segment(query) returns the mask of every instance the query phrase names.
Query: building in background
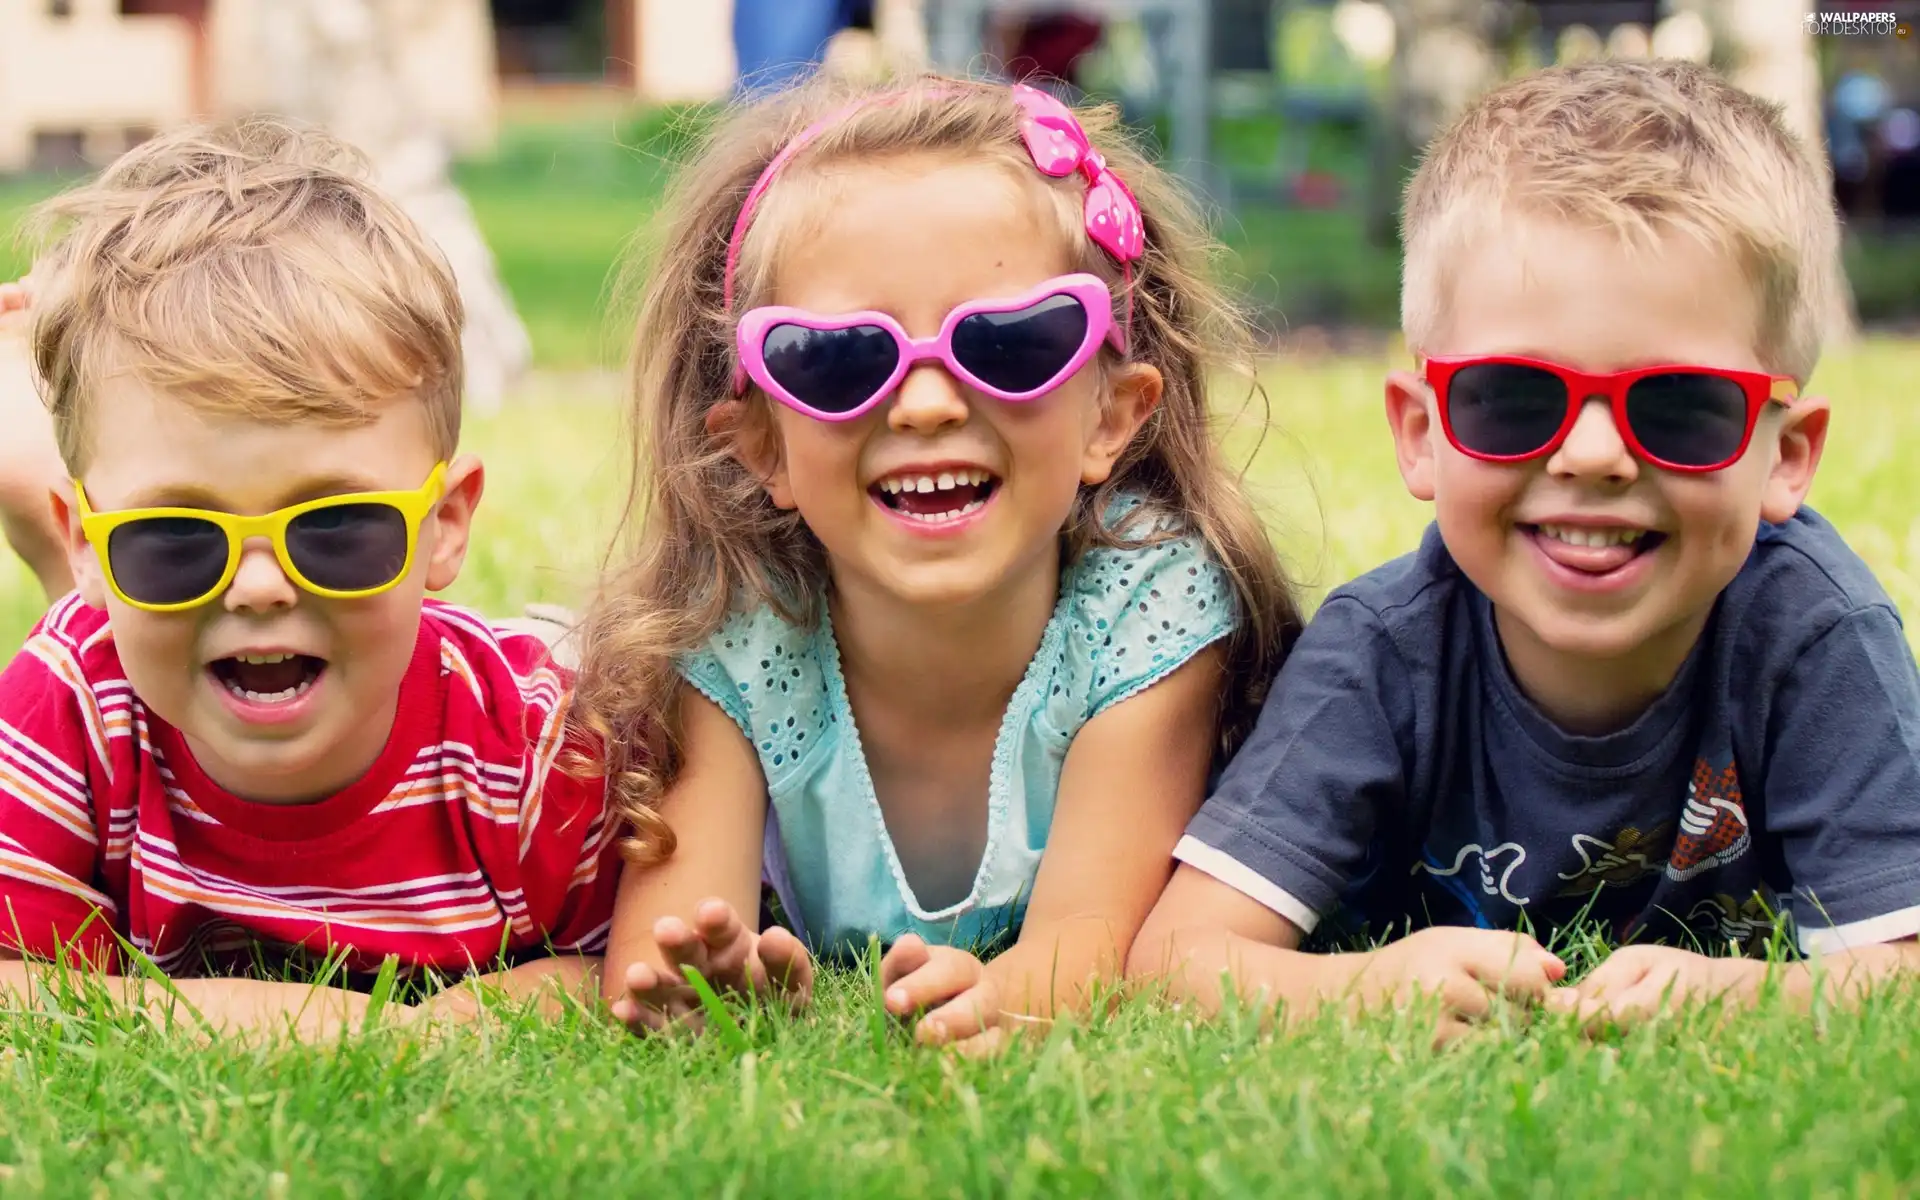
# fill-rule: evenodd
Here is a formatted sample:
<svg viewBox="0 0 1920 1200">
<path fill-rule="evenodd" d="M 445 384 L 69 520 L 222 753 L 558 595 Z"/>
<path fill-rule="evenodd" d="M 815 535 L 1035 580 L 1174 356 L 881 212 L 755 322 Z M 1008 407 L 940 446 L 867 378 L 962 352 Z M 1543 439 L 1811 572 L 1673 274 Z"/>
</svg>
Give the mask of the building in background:
<svg viewBox="0 0 1920 1200">
<path fill-rule="evenodd" d="M 285 0 L 0 0 L 0 173 L 105 160 L 142 135 L 192 119 L 307 107 L 286 95 L 303 81 L 285 76 Z M 381 6 L 380 38 L 411 106 L 422 114 L 456 152 L 480 151 L 493 141 L 502 92 L 524 88 L 599 87 L 649 100 L 703 100 L 725 95 L 732 85 L 731 0 L 392 0 Z M 342 5 L 338 23 L 357 21 L 355 5 Z"/>
</svg>

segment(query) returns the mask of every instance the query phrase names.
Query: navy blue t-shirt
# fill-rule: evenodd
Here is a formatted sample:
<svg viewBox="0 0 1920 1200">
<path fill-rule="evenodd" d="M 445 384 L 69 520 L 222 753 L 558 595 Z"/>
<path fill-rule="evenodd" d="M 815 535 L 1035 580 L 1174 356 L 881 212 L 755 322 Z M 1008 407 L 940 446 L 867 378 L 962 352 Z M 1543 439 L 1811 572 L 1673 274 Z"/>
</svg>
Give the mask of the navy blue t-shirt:
<svg viewBox="0 0 1920 1200">
<path fill-rule="evenodd" d="M 1806 509 L 1784 525 L 1762 525 L 1750 557 L 1720 598 L 1699 642 L 1667 691 L 1629 727 L 1597 738 L 1564 732 L 1520 692 L 1501 650 L 1489 600 L 1460 572 L 1432 527 L 1417 550 L 1331 593 L 1290 654 L 1252 734 L 1190 826 L 1176 857 L 1246 893 L 1309 932 L 1386 934 L 1436 924 L 1529 929 L 1542 936 L 1584 914 L 1609 925 L 1616 936 L 1702 948 L 1737 943 L 1752 951 L 1771 933 L 1773 913 L 1786 913 L 1809 952 L 1901 938 L 1920 932 L 1920 676 L 1891 599 L 1828 522 Z"/>
</svg>

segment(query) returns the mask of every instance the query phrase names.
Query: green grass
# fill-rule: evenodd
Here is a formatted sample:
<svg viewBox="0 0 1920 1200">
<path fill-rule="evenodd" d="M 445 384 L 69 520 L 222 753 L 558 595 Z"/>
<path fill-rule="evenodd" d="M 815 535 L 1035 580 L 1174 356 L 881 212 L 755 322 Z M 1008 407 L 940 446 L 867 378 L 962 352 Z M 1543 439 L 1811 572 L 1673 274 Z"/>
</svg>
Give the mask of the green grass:
<svg viewBox="0 0 1920 1200">
<path fill-rule="evenodd" d="M 640 1043 L 577 1014 L 551 1026 L 520 1019 L 421 1049 L 389 1034 L 311 1051 L 194 1048 L 182 1038 L 87 1014 L 18 1017 L 0 1029 L 0 1185 L 6 1195 L 504 1196 L 607 1195 L 836 1197 L 1135 1196 L 1901 1196 L 1920 1182 L 1920 1140 L 1910 1134 L 1920 1083 L 1913 1032 L 1920 1010 L 1914 992 L 1887 995 L 1859 1014 L 1817 1022 L 1767 1010 L 1716 1028 L 1704 1012 L 1594 1045 L 1556 1024 L 1495 1024 L 1446 1055 L 1428 1052 L 1416 1017 L 1311 1025 L 1285 1038 L 1263 1037 L 1245 1017 L 1199 1026 L 1165 1010 L 1135 1006 L 989 1062 L 960 1061 L 871 1036 L 865 981 L 833 977 L 812 1019 L 748 1018 L 746 1054 L 714 1040 Z"/>
</svg>

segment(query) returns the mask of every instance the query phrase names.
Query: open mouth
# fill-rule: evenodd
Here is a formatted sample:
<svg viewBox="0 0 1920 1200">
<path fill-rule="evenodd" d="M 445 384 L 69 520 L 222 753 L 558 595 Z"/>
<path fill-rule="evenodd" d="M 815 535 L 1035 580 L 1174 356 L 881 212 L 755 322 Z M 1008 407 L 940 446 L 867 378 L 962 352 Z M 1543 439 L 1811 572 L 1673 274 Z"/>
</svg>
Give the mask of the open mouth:
<svg viewBox="0 0 1920 1200">
<path fill-rule="evenodd" d="M 868 490 L 876 501 L 892 511 L 913 520 L 929 524 L 941 524 L 965 517 L 983 508 L 1001 482 L 999 478 L 982 469 L 963 469 L 929 474 L 903 474 L 890 476 L 875 482 Z"/>
<path fill-rule="evenodd" d="M 236 697 L 255 704 L 269 705 L 288 703 L 305 694 L 327 669 L 325 660 L 307 655 L 288 653 L 248 654 L 217 659 L 209 664 L 208 670 L 217 682 Z"/>
<path fill-rule="evenodd" d="M 1570 569 L 1597 575 L 1609 573 L 1658 548 L 1667 538 L 1666 534 L 1656 531 L 1623 526 L 1593 527 L 1546 524 L 1523 524 L 1518 527 L 1538 542 L 1542 549 L 1557 563 Z"/>
</svg>

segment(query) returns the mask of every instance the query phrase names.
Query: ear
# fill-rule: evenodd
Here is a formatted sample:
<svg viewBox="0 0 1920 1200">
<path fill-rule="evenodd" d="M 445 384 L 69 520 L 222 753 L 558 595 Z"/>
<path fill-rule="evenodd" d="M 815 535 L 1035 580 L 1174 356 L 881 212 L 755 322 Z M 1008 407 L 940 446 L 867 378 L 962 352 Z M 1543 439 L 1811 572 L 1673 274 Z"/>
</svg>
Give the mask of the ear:
<svg viewBox="0 0 1920 1200">
<path fill-rule="evenodd" d="M 428 552 L 426 586 L 429 591 L 441 591 L 457 579 L 469 546 L 473 518 L 484 491 L 484 469 L 479 459 L 471 455 L 460 455 L 450 464 L 445 477 L 443 498 L 426 520 L 430 529 L 423 529 L 419 544 Z"/>
<path fill-rule="evenodd" d="M 1160 371 L 1150 364 L 1136 362 L 1123 365 L 1108 376 L 1109 393 L 1091 429 L 1083 456 L 1082 484 L 1095 485 L 1108 480 L 1114 466 L 1140 429 L 1159 405 L 1164 393 L 1164 379 Z"/>
<path fill-rule="evenodd" d="M 770 500 L 778 508 L 791 511 L 795 506 L 776 431 L 769 420 L 756 420 L 744 400 L 724 400 L 709 409 L 705 419 L 705 426 L 709 436 L 725 445 L 730 455 L 761 482 Z"/>
<path fill-rule="evenodd" d="M 88 606 L 105 611 L 107 604 L 108 590 L 99 560 L 83 531 L 75 499 L 68 484 L 52 489 L 49 493 L 49 503 L 55 526 L 61 533 L 62 546 L 75 589 Z"/>
<path fill-rule="evenodd" d="M 1813 482 L 1824 448 L 1830 417 L 1830 403 L 1825 397 L 1808 397 L 1797 399 L 1782 417 L 1775 460 L 1763 493 L 1761 515 L 1769 523 L 1781 523 L 1791 518 L 1800 508 Z"/>
<path fill-rule="evenodd" d="M 1429 503 L 1434 499 L 1435 449 L 1436 424 L 1427 384 L 1412 372 L 1394 371 L 1387 378 L 1385 388 L 1386 415 L 1395 446 L 1397 463 L 1409 493 L 1418 500 Z"/>
</svg>

